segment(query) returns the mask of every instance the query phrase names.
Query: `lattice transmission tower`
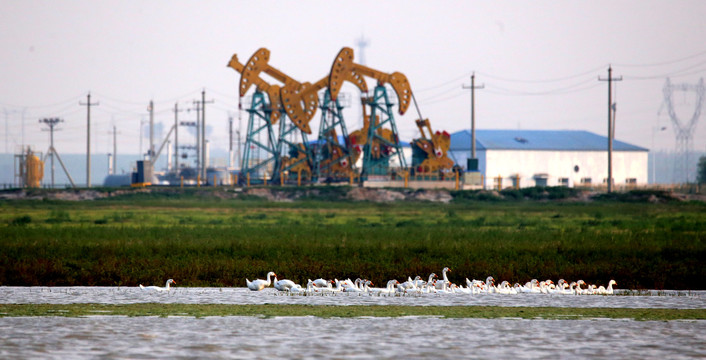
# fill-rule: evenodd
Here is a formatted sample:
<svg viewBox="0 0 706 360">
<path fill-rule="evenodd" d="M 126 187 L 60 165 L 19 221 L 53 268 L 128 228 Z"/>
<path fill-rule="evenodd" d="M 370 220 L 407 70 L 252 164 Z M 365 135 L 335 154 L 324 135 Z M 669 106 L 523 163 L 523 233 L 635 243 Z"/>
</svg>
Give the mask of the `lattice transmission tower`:
<svg viewBox="0 0 706 360">
<path fill-rule="evenodd" d="M 706 91 L 702 77 L 697 84 L 672 84 L 668 77 L 663 88 L 664 99 L 670 118 L 672 122 L 676 138 L 675 143 L 675 150 L 676 160 L 674 163 L 673 182 L 682 183 L 688 183 L 690 171 L 690 157 L 693 146 L 693 134 L 700 116 L 703 102 Z M 690 120 L 685 124 L 681 122 L 677 116 L 673 102 L 673 95 L 675 91 L 689 92 L 693 91 L 696 95 L 695 108 Z"/>
</svg>

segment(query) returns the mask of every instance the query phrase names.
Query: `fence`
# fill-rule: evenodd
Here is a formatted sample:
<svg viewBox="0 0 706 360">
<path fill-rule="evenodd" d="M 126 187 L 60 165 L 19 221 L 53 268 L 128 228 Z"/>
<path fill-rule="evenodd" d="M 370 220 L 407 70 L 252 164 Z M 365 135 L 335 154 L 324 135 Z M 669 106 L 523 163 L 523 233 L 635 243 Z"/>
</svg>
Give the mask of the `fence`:
<svg viewBox="0 0 706 360">
<path fill-rule="evenodd" d="M 214 174 L 210 182 L 205 182 L 198 176 L 195 181 L 188 181 L 181 177 L 179 184 L 171 186 L 188 187 L 240 187 L 263 186 L 292 186 L 334 184 L 352 185 L 361 184 L 360 175 L 350 176 L 344 181 L 311 183 L 311 178 L 300 173 L 292 180 L 280 175 L 280 180 L 273 183 L 269 181 L 267 176 L 252 179 L 247 173 L 243 182 L 239 184 L 240 178 L 238 174 L 230 174 L 229 179 L 223 179 Z M 455 172 L 449 176 L 441 176 L 437 174 L 421 174 L 411 175 L 392 172 L 388 174 L 372 176 L 362 182 L 363 186 L 372 187 L 436 188 L 442 188 L 458 190 L 470 188 L 464 185 L 459 175 Z M 662 190 L 675 193 L 688 194 L 706 194 L 706 187 L 702 184 L 631 184 L 615 184 L 612 189 L 617 192 L 624 192 L 632 190 Z M 485 177 L 481 175 L 480 186 L 472 188 L 478 190 L 486 190 L 490 189 L 499 191 L 507 189 L 519 189 L 519 182 L 510 177 L 510 182 L 505 178 L 498 176 L 492 178 L 493 186 L 487 186 Z M 604 184 L 576 184 L 575 188 L 589 191 L 606 192 L 608 187 Z M 0 190 L 8 190 L 21 189 L 17 184 L 5 183 L 0 185 Z M 55 186 L 54 189 L 60 189 L 71 188 L 68 184 Z M 48 185 L 42 184 L 43 189 L 52 189 Z"/>
</svg>

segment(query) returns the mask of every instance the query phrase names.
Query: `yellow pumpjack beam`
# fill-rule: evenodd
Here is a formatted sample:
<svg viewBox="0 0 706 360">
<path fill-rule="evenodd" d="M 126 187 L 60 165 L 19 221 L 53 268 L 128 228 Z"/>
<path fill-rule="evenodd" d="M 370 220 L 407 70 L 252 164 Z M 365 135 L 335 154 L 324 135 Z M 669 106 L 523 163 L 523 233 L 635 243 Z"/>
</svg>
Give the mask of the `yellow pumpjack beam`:
<svg viewBox="0 0 706 360">
<path fill-rule="evenodd" d="M 271 120 L 272 124 L 276 124 L 281 115 L 279 111 L 283 108 L 281 96 L 281 86 L 269 84 L 260 77 L 260 74 L 264 72 L 282 83 L 284 87 L 300 86 L 299 82 L 288 76 L 279 70 L 269 65 L 270 51 L 265 48 L 259 48 L 244 65 L 238 61 L 237 54 L 233 55 L 228 65 L 241 74 L 239 89 L 239 95 L 243 98 L 252 85 L 268 94 L 271 107 Z M 295 123 L 299 128 L 309 134 L 312 133 L 307 123 L 303 124 Z"/>
<path fill-rule="evenodd" d="M 364 75 L 377 80 L 379 84 L 389 83 L 393 88 L 399 99 L 399 112 L 402 116 L 408 109 L 412 95 L 410 85 L 405 75 L 399 72 L 388 74 L 353 62 L 354 54 L 352 48 L 344 47 L 339 52 L 335 58 L 329 74 L 320 80 L 312 84 L 307 82 L 301 84 L 294 82 L 285 85 L 281 90 L 282 100 L 286 113 L 295 124 L 308 124 L 314 116 L 317 110 L 319 101 L 317 92 L 328 87 L 332 100 L 336 100 L 344 82 L 351 82 L 364 93 L 368 92 L 368 87 Z"/>
<path fill-rule="evenodd" d="M 381 86 L 388 83 L 392 86 L 398 97 L 399 101 L 399 114 L 402 115 L 406 112 L 411 103 L 412 93 L 409 82 L 404 74 L 399 72 L 395 72 L 388 74 L 353 62 L 354 53 L 352 48 L 344 47 L 339 53 L 334 62 L 329 77 L 329 89 L 332 99 L 336 99 L 343 83 L 346 81 L 353 83 L 363 92 L 368 91 L 363 75 L 376 79 Z"/>
</svg>

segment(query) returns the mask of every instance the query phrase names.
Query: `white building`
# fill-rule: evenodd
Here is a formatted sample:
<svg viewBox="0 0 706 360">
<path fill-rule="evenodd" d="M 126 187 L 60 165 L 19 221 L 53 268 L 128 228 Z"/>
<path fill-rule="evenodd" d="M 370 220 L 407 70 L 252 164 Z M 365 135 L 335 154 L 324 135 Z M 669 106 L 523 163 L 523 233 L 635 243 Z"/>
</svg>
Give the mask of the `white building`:
<svg viewBox="0 0 706 360">
<path fill-rule="evenodd" d="M 484 187 L 497 187 L 499 181 L 503 188 L 515 186 L 519 183 L 519 187 L 546 186 L 602 186 L 606 184 L 608 169 L 608 141 L 606 137 L 585 131 L 561 130 L 476 130 L 476 157 L 478 161 L 478 170 L 482 176 Z M 612 169 L 613 184 L 619 187 L 625 185 L 644 185 L 648 183 L 648 149 L 615 140 L 613 140 Z M 468 159 L 471 155 L 471 131 L 465 130 L 451 134 L 450 158 L 465 169 Z"/>
</svg>

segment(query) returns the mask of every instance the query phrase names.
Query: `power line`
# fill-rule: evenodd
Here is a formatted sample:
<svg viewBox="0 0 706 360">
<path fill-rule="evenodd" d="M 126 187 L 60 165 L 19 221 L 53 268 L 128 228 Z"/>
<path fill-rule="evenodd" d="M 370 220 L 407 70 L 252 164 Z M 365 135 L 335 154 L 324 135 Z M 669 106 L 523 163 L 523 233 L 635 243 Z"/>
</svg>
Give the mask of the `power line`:
<svg viewBox="0 0 706 360">
<path fill-rule="evenodd" d="M 439 84 L 424 88 L 420 89 L 415 89 L 415 92 L 420 93 L 426 92 L 428 91 L 437 89 L 445 86 L 452 85 L 453 85 L 454 90 L 456 90 L 457 82 L 469 76 L 469 74 L 467 73 L 457 77 Z"/>
<path fill-rule="evenodd" d="M 595 81 L 591 79 L 565 87 L 542 91 L 524 91 L 516 90 L 490 85 L 488 87 L 490 92 L 497 94 L 511 96 L 530 96 L 553 95 L 565 95 L 591 89 L 597 86 L 597 85 L 591 82 Z"/>
<path fill-rule="evenodd" d="M 2 103 L 0 103 L 0 105 L 8 107 L 24 108 L 33 109 L 47 108 L 62 105 L 69 103 L 73 104 L 78 99 L 82 97 L 81 95 L 77 95 L 70 98 L 55 103 L 39 105 L 17 105 Z"/>
<path fill-rule="evenodd" d="M 420 101 L 419 103 L 423 105 L 431 105 L 446 102 L 462 96 L 465 95 L 462 93 L 458 93 L 452 96 L 436 97 L 432 99 L 428 99 Z"/>
<path fill-rule="evenodd" d="M 205 87 L 204 89 L 209 91 L 209 92 L 225 98 L 231 99 L 239 97 L 238 96 L 237 86 L 232 94 L 228 94 L 221 92 L 209 87 Z"/>
<path fill-rule="evenodd" d="M 706 50 L 698 53 L 677 59 L 660 62 L 655 63 L 637 64 L 616 64 L 617 66 L 626 67 L 653 67 L 673 64 L 681 62 L 705 55 L 706 55 Z"/>
<path fill-rule="evenodd" d="M 588 90 L 597 86 L 592 79 L 587 79 L 577 83 L 563 87 L 540 91 L 527 91 L 507 88 L 494 85 L 488 85 L 489 92 L 500 95 L 515 96 L 528 96 L 551 95 L 563 95 Z M 448 96 L 450 93 L 455 91 L 453 87 L 449 89 L 427 97 L 421 100 L 420 103 L 425 104 L 435 103 L 445 101 L 458 96 Z M 548 80 L 544 81 L 516 81 L 523 83 L 529 83 L 552 82 L 555 80 Z M 448 84 L 446 83 L 443 84 L 429 89 L 439 88 Z M 564 79 L 574 78 L 577 76 L 565 77 Z M 583 75 L 588 74 L 588 72 L 580 74 Z M 582 86 L 590 83 L 590 86 Z M 436 100 L 443 99 L 440 101 Z"/>
<path fill-rule="evenodd" d="M 152 100 L 155 104 L 159 105 L 159 103 L 170 103 L 192 97 L 194 93 L 198 93 L 200 89 L 196 89 L 175 97 L 166 98 L 164 99 Z M 95 94 L 97 94 L 103 98 L 110 100 L 114 102 L 122 103 L 126 104 L 139 105 L 145 102 L 137 100 L 131 100 L 121 99 L 109 96 L 99 92 Z"/>
<path fill-rule="evenodd" d="M 668 77 L 676 77 L 696 74 L 706 72 L 706 68 L 701 68 L 694 70 L 694 69 L 704 65 L 706 65 L 706 61 L 701 62 L 685 68 L 668 73 L 663 73 L 658 75 L 640 76 L 625 76 L 632 80 L 641 80 L 662 79 Z"/>
<path fill-rule="evenodd" d="M 558 82 L 572 79 L 592 74 L 601 69 L 603 67 L 598 67 L 576 74 L 558 78 L 544 79 L 531 79 L 533 80 L 525 79 L 515 79 L 498 76 L 481 72 L 477 73 L 491 79 L 509 82 L 522 83 L 545 83 Z"/>
</svg>

